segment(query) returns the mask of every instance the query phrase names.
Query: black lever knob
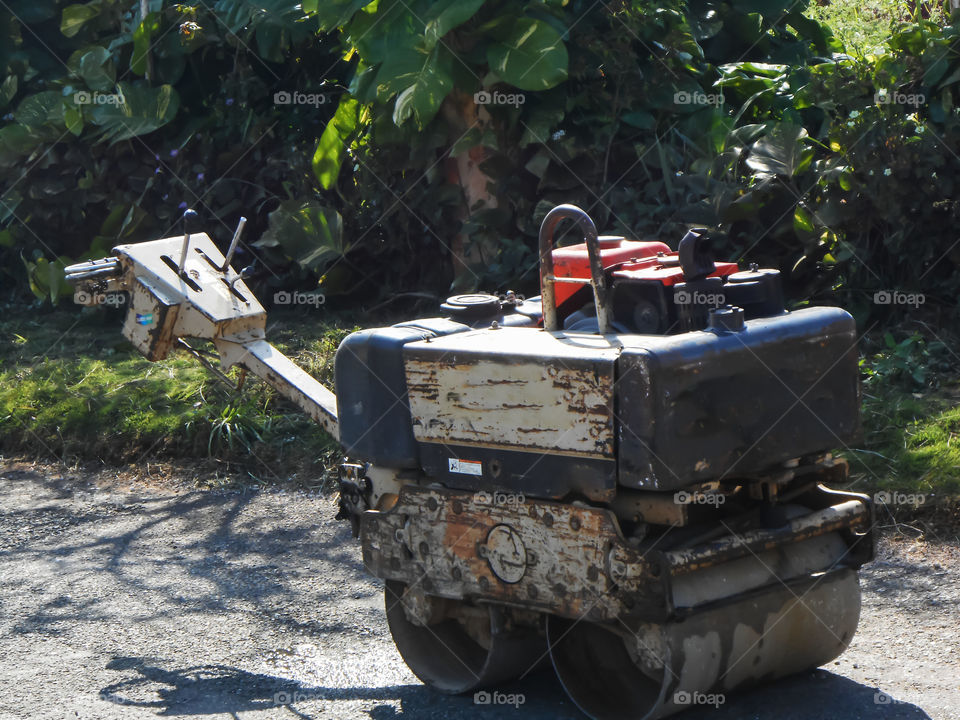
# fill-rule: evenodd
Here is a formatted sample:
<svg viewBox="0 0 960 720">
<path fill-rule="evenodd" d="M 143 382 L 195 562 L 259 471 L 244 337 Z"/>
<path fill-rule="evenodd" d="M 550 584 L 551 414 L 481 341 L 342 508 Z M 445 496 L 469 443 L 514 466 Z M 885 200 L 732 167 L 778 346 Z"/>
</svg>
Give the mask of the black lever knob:
<svg viewBox="0 0 960 720">
<path fill-rule="evenodd" d="M 679 244 L 678 251 L 679 262 L 686 282 L 694 281 L 705 278 L 717 269 L 711 252 L 709 231 L 702 228 L 689 230 Z"/>
<path fill-rule="evenodd" d="M 183 229 L 185 234 L 191 235 L 201 232 L 200 216 L 194 209 L 186 209 L 183 214 Z"/>
</svg>

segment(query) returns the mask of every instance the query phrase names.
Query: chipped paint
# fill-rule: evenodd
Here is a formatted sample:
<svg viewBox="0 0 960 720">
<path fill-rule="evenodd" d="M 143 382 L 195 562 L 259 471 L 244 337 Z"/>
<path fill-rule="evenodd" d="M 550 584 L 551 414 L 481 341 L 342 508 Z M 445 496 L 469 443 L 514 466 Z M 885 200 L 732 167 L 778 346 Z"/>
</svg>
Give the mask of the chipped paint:
<svg viewBox="0 0 960 720">
<path fill-rule="evenodd" d="M 619 348 L 579 344 L 579 337 L 520 329 L 503 329 L 465 333 L 407 345 L 404 350 L 407 385 L 415 436 L 420 442 L 549 451 L 562 454 L 612 458 L 614 454 L 613 394 L 614 382 L 614 363 Z"/>
</svg>

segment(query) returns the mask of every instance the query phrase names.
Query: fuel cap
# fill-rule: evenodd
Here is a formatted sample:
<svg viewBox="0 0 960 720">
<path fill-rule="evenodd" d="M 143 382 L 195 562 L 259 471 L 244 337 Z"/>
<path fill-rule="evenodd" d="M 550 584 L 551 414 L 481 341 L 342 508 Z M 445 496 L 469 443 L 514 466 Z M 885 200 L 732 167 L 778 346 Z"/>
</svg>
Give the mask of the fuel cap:
<svg viewBox="0 0 960 720">
<path fill-rule="evenodd" d="M 743 309 L 739 307 L 727 305 L 722 307 L 710 309 L 708 319 L 708 329 L 723 333 L 741 331 L 745 326 L 745 318 Z"/>
<path fill-rule="evenodd" d="M 770 278 L 777 280 L 780 276 L 779 270 L 766 268 L 762 269 L 751 268 L 750 270 L 740 271 L 727 276 L 727 282 L 737 284 L 761 281 Z"/>
<path fill-rule="evenodd" d="M 441 306 L 441 310 L 455 318 L 478 318 L 487 317 L 499 314 L 501 310 L 500 299 L 494 295 L 483 293 L 471 293 L 451 296 Z"/>
</svg>

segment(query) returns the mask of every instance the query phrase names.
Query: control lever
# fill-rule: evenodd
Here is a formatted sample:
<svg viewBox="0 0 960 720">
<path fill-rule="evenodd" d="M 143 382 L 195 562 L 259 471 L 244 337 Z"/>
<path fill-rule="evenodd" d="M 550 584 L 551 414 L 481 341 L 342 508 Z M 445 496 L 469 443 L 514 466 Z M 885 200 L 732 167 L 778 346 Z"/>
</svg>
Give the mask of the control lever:
<svg viewBox="0 0 960 720">
<path fill-rule="evenodd" d="M 190 236 L 200 231 L 199 215 L 194 209 L 186 209 L 183 215 L 184 236 L 179 266 L 179 271 L 182 275 L 185 271 L 185 262 L 190 242 Z"/>
</svg>

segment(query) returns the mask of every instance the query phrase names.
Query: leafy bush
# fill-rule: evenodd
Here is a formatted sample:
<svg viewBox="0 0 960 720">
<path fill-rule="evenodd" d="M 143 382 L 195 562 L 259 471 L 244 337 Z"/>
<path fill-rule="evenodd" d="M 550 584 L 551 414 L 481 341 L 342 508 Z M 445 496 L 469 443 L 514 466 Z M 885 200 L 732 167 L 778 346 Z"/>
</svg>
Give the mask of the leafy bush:
<svg viewBox="0 0 960 720">
<path fill-rule="evenodd" d="M 926 390 L 939 384 L 938 373 L 948 370 L 951 365 L 948 348 L 942 341 L 936 340 L 928 343 L 919 333 L 915 333 L 898 342 L 891 332 L 883 333 L 883 346 L 876 353 L 862 358 L 860 364 L 864 385 L 869 392 L 880 386 L 898 386 L 907 390 Z"/>
<path fill-rule="evenodd" d="M 334 105 L 277 105 L 274 93 L 310 86 L 314 93 L 333 92 L 341 61 L 337 44 L 316 32 L 316 26 L 294 3 L 271 0 L 254 6 L 240 0 L 190 6 L 96 0 L 73 5 L 60 0 L 14 1 L 0 15 L 0 112 L 6 112 L 0 133 L 0 274 L 20 280 L 25 261 L 30 284 L 36 295 L 54 298 L 70 293 L 57 270 L 67 261 L 104 255 L 112 245 L 175 234 L 182 209 L 193 205 L 204 215 L 208 232 L 225 243 L 242 213 L 251 219 L 251 237 L 266 230 L 270 211 L 288 212 L 286 202 L 317 203 L 308 157 Z M 295 263 L 278 251 L 255 250 L 277 274 Z"/>
<path fill-rule="evenodd" d="M 877 290 L 924 291 L 926 313 L 956 309 L 953 179 L 960 151 L 954 95 L 960 76 L 959 27 L 920 20 L 897 28 L 880 58 L 850 59 L 830 30 L 789 0 L 645 0 L 597 6 L 585 0 L 380 0 L 330 0 L 300 5 L 274 0 L 254 6 L 235 0 L 192 6 L 130 5 L 114 0 L 67 6 L 58 0 L 20 1 L 2 21 L 0 105 L 9 110 L 0 137 L 4 192 L 0 209 L 1 272 L 17 275 L 22 256 L 35 294 L 59 297 L 58 269 L 64 261 L 104 253 L 111 244 L 173 233 L 180 206 L 197 205 L 223 243 L 241 212 L 251 217 L 248 251 L 264 260 L 259 283 L 273 287 L 314 287 L 373 303 L 402 289 L 442 293 L 450 287 L 534 290 L 537 224 L 552 204 L 574 201 L 589 210 L 603 230 L 675 242 L 691 223 L 726 230 L 720 254 L 778 265 L 796 302 L 834 298 L 861 316 L 890 309 L 872 302 Z M 116 102 L 77 103 L 80 92 L 119 97 Z M 300 94 L 313 104 L 283 103 Z"/>
<path fill-rule="evenodd" d="M 596 11 L 589 2 L 380 3 L 366 8 L 359 2 L 329 3 L 321 14 L 321 27 L 339 26 L 349 51 L 360 58 L 350 88 L 338 111 L 351 117 L 350 133 L 322 138 L 316 159 L 333 168 L 340 153 L 354 152 L 360 171 L 340 180 L 359 200 L 379 185 L 393 191 L 391 224 L 426 228 L 431 251 L 438 244 L 450 251 L 460 286 L 519 284 L 526 291 L 536 285 L 535 238 L 539 223 L 549 206 L 572 201 L 589 210 L 600 227 L 623 233 L 677 240 L 691 223 L 718 225 L 741 220 L 740 235 L 784 209 L 781 196 L 767 198 L 757 191 L 744 200 L 742 187 L 753 175 L 743 161 L 754 144 L 761 143 L 772 165 L 756 166 L 772 183 L 779 169 L 789 180 L 810 164 L 806 149 L 801 167 L 778 156 L 794 154 L 800 131 L 791 129 L 800 119 L 773 87 L 790 62 L 796 73 L 840 48 L 827 30 L 799 13 L 794 2 L 634 2 Z M 797 255 L 798 235 L 789 224 L 789 237 L 774 237 L 790 249 L 773 253 L 777 261 Z M 738 255 L 748 244 L 726 249 Z M 362 108 L 370 110 L 366 124 L 361 119 Z M 739 57 L 736 65 L 718 64 Z"/>
</svg>

